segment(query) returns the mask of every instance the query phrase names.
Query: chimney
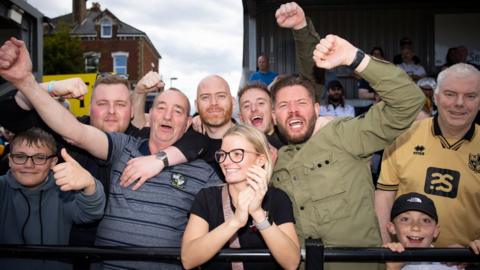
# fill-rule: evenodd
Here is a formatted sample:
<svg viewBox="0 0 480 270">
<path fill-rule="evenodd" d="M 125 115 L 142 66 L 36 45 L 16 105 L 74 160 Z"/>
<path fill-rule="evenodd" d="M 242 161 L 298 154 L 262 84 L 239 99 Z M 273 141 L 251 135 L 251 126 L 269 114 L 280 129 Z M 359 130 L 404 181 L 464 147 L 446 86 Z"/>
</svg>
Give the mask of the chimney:
<svg viewBox="0 0 480 270">
<path fill-rule="evenodd" d="M 92 4 L 91 11 L 97 12 L 101 12 L 101 7 L 99 2 L 93 2 Z"/>
<path fill-rule="evenodd" d="M 72 0 L 72 10 L 75 24 L 79 24 L 85 19 L 87 11 L 86 6 L 86 4 L 87 0 Z"/>
</svg>

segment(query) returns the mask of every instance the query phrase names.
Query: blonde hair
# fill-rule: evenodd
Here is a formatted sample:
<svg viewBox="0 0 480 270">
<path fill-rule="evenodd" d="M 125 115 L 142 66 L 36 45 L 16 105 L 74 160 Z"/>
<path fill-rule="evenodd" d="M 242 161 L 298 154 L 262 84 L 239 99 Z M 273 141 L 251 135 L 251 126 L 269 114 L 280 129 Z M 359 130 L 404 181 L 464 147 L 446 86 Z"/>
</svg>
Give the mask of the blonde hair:
<svg viewBox="0 0 480 270">
<path fill-rule="evenodd" d="M 273 171 L 273 161 L 268 142 L 266 136 L 261 132 L 255 128 L 251 126 L 243 124 L 237 124 L 232 127 L 227 131 L 223 137 L 224 138 L 231 135 L 234 135 L 242 137 L 252 144 L 256 152 L 265 156 L 266 160 L 264 167 L 267 173 L 267 182 L 269 182 Z"/>
</svg>

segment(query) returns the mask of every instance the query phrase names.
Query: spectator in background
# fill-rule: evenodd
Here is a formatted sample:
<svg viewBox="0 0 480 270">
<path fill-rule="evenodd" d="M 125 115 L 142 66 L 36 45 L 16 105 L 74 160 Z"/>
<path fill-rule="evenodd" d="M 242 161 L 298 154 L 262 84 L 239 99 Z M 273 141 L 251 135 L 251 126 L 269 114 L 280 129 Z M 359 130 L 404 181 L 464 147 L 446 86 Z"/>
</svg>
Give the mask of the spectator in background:
<svg viewBox="0 0 480 270">
<path fill-rule="evenodd" d="M 355 117 L 355 112 L 354 107 L 350 105 L 345 103 L 344 88 L 340 81 L 336 80 L 333 80 L 328 83 L 327 87 L 328 91 L 326 100 L 324 104 L 320 106 L 320 116 L 336 116 L 334 117 L 343 116 L 348 116 Z"/>
<path fill-rule="evenodd" d="M 374 100 L 375 98 L 375 92 L 374 90 L 367 81 L 361 78 L 357 81 L 357 85 L 358 95 L 359 99 L 363 99 Z M 380 47 L 376 46 L 371 49 L 370 54 L 372 56 L 376 58 L 384 60 L 385 59 L 383 49 Z"/>
<path fill-rule="evenodd" d="M 403 62 L 397 65 L 397 66 L 401 68 L 416 82 L 420 79 L 426 76 L 426 72 L 423 66 L 419 64 L 415 63 L 414 58 L 415 54 L 411 47 L 406 47 L 402 49 L 402 58 Z"/>
<path fill-rule="evenodd" d="M 263 83 L 268 86 L 278 75 L 278 73 L 269 70 L 269 58 L 265 55 L 260 55 L 257 60 L 257 71 L 252 74 L 249 80 L 249 82 L 259 82 Z"/>
<path fill-rule="evenodd" d="M 432 115 L 436 114 L 437 109 L 433 99 L 434 93 L 435 88 L 436 90 L 436 82 L 434 78 L 430 77 L 426 77 L 417 81 L 417 85 L 421 88 L 425 95 L 425 97 L 429 100 L 425 102 L 430 104 L 430 110 L 429 114 Z"/>
<path fill-rule="evenodd" d="M 410 38 L 406 37 L 403 37 L 400 41 L 400 47 L 401 53 L 398 54 L 394 56 L 393 61 L 394 64 L 397 65 L 402 63 L 403 61 L 402 52 L 404 48 L 411 48 L 409 49 L 413 50 L 413 44 Z M 419 58 L 415 55 L 414 54 L 413 59 L 414 64 L 418 64 L 421 62 Z"/>
</svg>

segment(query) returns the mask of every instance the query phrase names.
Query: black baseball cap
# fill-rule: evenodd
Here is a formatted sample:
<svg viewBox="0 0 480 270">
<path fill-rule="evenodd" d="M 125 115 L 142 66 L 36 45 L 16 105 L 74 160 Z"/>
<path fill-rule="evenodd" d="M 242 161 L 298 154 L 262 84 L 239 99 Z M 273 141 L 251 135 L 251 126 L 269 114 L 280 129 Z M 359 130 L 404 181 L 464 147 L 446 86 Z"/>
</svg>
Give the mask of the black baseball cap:
<svg viewBox="0 0 480 270">
<path fill-rule="evenodd" d="M 340 81 L 336 80 L 333 80 L 329 81 L 327 85 L 327 89 L 331 89 L 335 87 L 339 87 L 339 88 L 343 89 L 343 86 Z"/>
<path fill-rule="evenodd" d="M 391 218 L 392 222 L 396 216 L 407 211 L 419 211 L 429 216 L 438 222 L 438 218 L 436 208 L 434 203 L 431 199 L 424 195 L 414 192 L 404 194 L 398 197 L 394 202 L 391 212 Z"/>
</svg>

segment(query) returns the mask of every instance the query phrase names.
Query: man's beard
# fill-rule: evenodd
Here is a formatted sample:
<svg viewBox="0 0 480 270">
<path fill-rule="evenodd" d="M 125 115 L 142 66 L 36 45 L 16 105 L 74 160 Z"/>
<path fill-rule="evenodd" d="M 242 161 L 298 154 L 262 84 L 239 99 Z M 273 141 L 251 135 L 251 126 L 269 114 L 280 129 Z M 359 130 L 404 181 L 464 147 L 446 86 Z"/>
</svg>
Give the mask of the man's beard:
<svg viewBox="0 0 480 270">
<path fill-rule="evenodd" d="M 277 126 L 281 134 L 282 135 L 286 138 L 289 143 L 294 144 L 300 144 L 306 142 L 312 135 L 314 131 L 316 122 L 316 115 L 313 114 L 310 118 L 306 120 L 306 128 L 305 133 L 299 136 L 294 137 L 289 134 L 287 129 L 281 124 L 278 124 Z"/>
<path fill-rule="evenodd" d="M 224 110 L 224 115 L 223 113 L 222 117 L 218 117 L 212 118 L 214 117 L 209 117 L 207 112 L 208 108 L 205 110 L 200 110 L 199 114 L 202 121 L 206 126 L 215 127 L 220 127 L 231 121 L 232 115 L 232 106 L 230 106 Z"/>
</svg>

